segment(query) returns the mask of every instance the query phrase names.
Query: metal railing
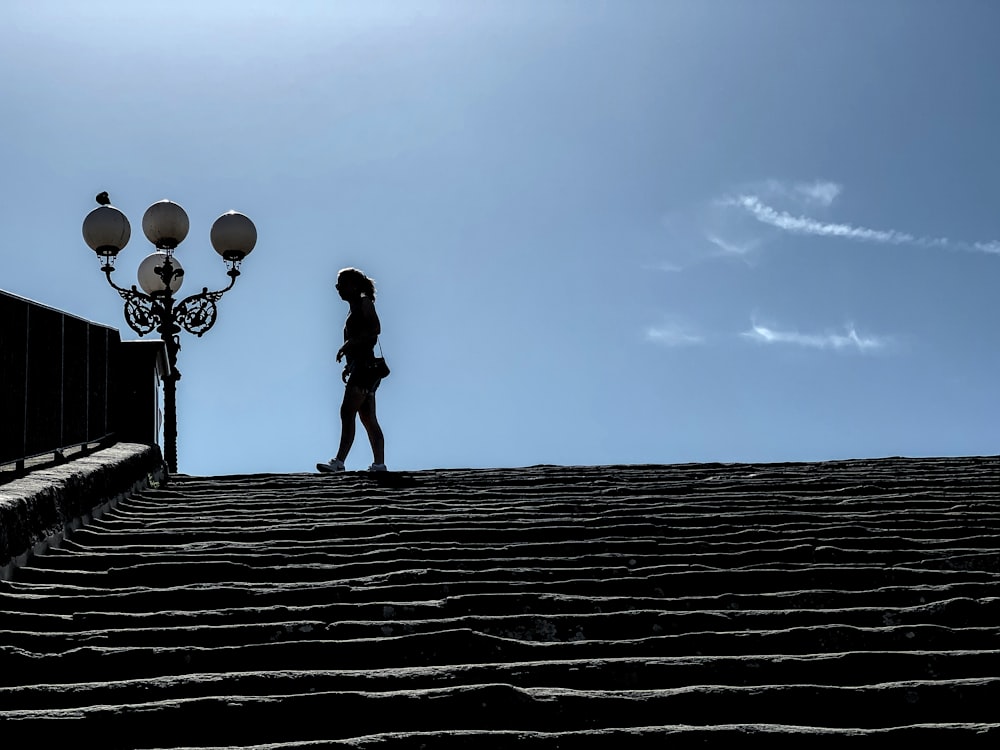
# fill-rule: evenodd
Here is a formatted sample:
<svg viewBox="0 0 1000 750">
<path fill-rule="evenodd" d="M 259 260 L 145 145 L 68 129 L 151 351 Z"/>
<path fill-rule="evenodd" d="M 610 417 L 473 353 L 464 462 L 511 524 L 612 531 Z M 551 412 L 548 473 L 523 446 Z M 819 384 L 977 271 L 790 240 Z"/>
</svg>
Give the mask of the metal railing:
<svg viewBox="0 0 1000 750">
<path fill-rule="evenodd" d="M 0 290 L 0 464 L 14 464 L 23 469 L 24 460 L 50 453 L 58 456 L 63 449 L 106 441 L 114 430 L 112 394 L 113 361 L 120 344 L 119 332 Z"/>
</svg>

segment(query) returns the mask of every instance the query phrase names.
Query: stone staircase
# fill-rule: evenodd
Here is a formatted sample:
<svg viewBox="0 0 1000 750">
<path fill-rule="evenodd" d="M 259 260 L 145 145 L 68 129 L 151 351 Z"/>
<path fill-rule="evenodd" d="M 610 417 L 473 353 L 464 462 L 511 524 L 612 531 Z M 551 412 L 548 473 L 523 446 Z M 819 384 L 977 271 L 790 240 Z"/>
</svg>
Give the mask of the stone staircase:
<svg viewBox="0 0 1000 750">
<path fill-rule="evenodd" d="M 731 746 L 751 741 L 786 747 L 868 741 L 881 747 L 920 739 L 948 741 L 955 747 L 1000 747 L 1000 460 L 993 458 L 890 459 L 817 463 L 569 467 L 372 474 L 173 477 L 169 484 L 133 495 L 0 584 L 0 736 L 99 737 L 101 748 L 546 748 Z"/>
</svg>

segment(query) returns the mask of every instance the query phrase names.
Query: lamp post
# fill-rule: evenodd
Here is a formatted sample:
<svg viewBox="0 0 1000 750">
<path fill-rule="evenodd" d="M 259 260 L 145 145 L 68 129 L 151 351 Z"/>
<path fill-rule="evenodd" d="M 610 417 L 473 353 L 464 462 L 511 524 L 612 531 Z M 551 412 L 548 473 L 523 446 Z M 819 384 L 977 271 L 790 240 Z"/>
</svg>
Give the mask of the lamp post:
<svg viewBox="0 0 1000 750">
<path fill-rule="evenodd" d="M 124 300 L 124 315 L 129 327 L 141 336 L 157 330 L 165 345 L 170 369 L 164 380 L 164 443 L 165 459 L 171 473 L 177 471 L 176 385 L 181 376 L 175 365 L 180 344 L 179 332 L 182 328 L 200 337 L 215 324 L 217 317 L 217 302 L 236 283 L 241 262 L 255 247 L 257 235 L 253 222 L 243 214 L 233 211 L 224 214 L 215 221 L 210 232 L 211 245 L 227 264 L 230 283 L 216 292 L 204 289 L 175 303 L 175 296 L 184 279 L 184 270 L 173 253 L 188 234 L 189 218 L 181 206 L 168 200 L 158 201 L 147 209 L 142 220 L 143 233 L 157 249 L 140 263 L 137 276 L 142 292 L 134 285 L 127 289 L 117 285 L 112 279 L 115 260 L 130 238 L 131 229 L 126 215 L 110 204 L 104 193 L 97 197 L 102 205 L 90 212 L 83 221 L 83 235 L 86 242 L 102 261 L 101 268 L 110 284 Z"/>
</svg>

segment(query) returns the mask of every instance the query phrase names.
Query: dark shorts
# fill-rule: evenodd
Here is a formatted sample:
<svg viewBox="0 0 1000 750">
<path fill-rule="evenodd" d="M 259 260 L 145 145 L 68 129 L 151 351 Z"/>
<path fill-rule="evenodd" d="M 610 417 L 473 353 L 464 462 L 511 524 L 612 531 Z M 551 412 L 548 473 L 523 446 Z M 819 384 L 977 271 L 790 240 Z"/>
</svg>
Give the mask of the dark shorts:
<svg viewBox="0 0 1000 750">
<path fill-rule="evenodd" d="M 369 362 L 361 360 L 350 363 L 345 369 L 345 373 L 347 373 L 346 387 L 351 388 L 356 388 L 366 393 L 374 394 L 382 380 L 377 376 L 373 367 L 374 359 Z"/>
</svg>

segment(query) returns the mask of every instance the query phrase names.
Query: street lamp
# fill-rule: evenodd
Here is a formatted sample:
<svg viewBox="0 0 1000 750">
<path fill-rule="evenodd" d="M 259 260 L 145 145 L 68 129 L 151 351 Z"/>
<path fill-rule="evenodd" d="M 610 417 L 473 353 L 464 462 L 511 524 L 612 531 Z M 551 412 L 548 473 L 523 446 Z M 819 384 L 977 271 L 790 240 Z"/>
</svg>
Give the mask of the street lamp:
<svg viewBox="0 0 1000 750">
<path fill-rule="evenodd" d="M 217 318 L 217 302 L 235 283 L 241 262 L 254 248 L 257 238 L 256 228 L 249 218 L 235 211 L 226 212 L 214 222 L 210 234 L 211 244 L 227 265 L 230 282 L 224 289 L 210 292 L 207 288 L 176 303 L 174 296 L 184 281 L 184 270 L 173 253 L 188 234 L 189 218 L 181 206 L 168 200 L 158 201 L 147 209 L 142 220 L 143 232 L 157 250 L 140 263 L 137 276 L 141 292 L 134 284 L 129 290 L 119 286 L 111 279 L 116 257 L 129 240 L 131 229 L 126 215 L 111 205 L 105 193 L 97 197 L 102 205 L 90 212 L 83 221 L 83 237 L 102 261 L 101 268 L 110 284 L 124 300 L 124 315 L 129 326 L 141 336 L 156 330 L 165 344 L 170 370 L 164 379 L 164 426 L 165 458 L 170 472 L 177 472 L 176 382 L 182 377 L 176 367 L 177 352 L 180 348 L 179 332 L 182 328 L 200 337 L 214 326 Z"/>
</svg>

